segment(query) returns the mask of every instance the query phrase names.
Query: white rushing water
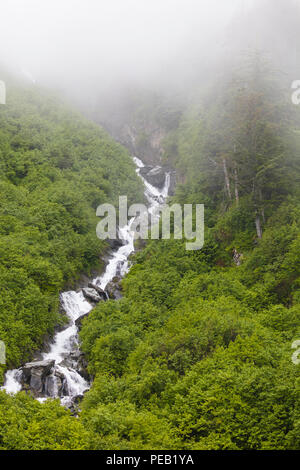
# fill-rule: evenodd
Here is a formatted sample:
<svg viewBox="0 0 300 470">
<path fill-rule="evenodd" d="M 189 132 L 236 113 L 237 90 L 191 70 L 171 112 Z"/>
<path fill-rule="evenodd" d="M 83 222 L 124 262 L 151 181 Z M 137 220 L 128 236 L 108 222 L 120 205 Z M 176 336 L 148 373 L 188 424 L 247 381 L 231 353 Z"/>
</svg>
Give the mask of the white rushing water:
<svg viewBox="0 0 300 470">
<path fill-rule="evenodd" d="M 51 360 L 55 363 L 50 375 L 46 379 L 48 386 L 46 395 L 38 398 L 41 402 L 46 400 L 49 397 L 60 397 L 63 405 L 70 406 L 74 398 L 81 395 L 91 386 L 76 370 L 76 358 L 80 354 L 78 336 L 78 329 L 76 324 L 76 320 L 87 313 L 93 308 L 90 303 L 86 300 L 81 290 L 79 292 L 71 291 L 65 292 L 61 294 L 61 304 L 70 321 L 68 326 L 62 331 L 58 332 L 55 336 L 49 351 L 42 354 L 42 361 Z M 118 275 L 122 277 L 128 272 L 129 268 L 128 256 L 134 251 L 134 240 L 135 234 L 131 229 L 134 218 L 132 218 L 126 226 L 119 228 L 119 235 L 124 244 L 113 252 L 112 256 L 107 265 L 104 273 L 93 280 L 93 284 L 104 290 L 109 282 L 110 282 Z M 155 217 L 160 207 L 164 204 L 168 194 L 170 182 L 170 175 L 166 173 L 165 185 L 161 191 L 149 183 L 140 175 L 145 186 L 145 195 L 149 204 L 148 209 L 148 213 Z M 22 387 L 20 380 L 22 376 L 22 369 L 7 371 L 3 388 L 8 393 L 14 394 L 20 391 Z M 133 159 L 137 167 L 137 173 L 139 174 L 140 168 L 144 167 L 143 161 L 135 157 Z M 63 377 L 63 387 L 59 388 L 58 383 L 60 384 Z"/>
<path fill-rule="evenodd" d="M 20 391 L 22 387 L 20 381 L 19 381 L 22 374 L 22 371 L 18 369 L 14 369 L 14 370 L 7 371 L 6 375 L 5 376 L 5 383 L 3 389 L 8 393 L 15 394 Z"/>
</svg>

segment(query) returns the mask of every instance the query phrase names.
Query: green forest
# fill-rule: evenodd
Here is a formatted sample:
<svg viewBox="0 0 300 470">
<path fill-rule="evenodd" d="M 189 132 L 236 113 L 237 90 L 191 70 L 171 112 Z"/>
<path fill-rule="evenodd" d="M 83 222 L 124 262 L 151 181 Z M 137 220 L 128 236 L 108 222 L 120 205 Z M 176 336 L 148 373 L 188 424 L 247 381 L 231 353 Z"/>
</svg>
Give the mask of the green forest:
<svg viewBox="0 0 300 470">
<path fill-rule="evenodd" d="M 80 337 L 93 383 L 80 405 L 77 418 L 61 406 L 58 399 L 40 403 L 24 391 L 13 396 L 0 391 L 0 450 L 82 449 L 105 450 L 169 449 L 200 450 L 272 450 L 300 449 L 300 368 L 292 360 L 292 343 L 300 338 L 299 312 L 300 304 L 300 214 L 299 191 L 300 111 L 291 102 L 268 62 L 257 52 L 244 58 L 242 66 L 228 73 L 219 87 L 214 83 L 200 91 L 180 110 L 164 109 L 164 120 L 172 119 L 163 142 L 163 162 L 177 171 L 177 186 L 168 204 L 205 204 L 205 245 L 200 251 L 185 251 L 185 240 L 152 240 L 134 254 L 132 268 L 122 282 L 123 298 L 99 303 L 83 321 Z M 63 318 L 59 311 L 59 292 L 75 283 L 81 273 L 101 268 L 101 256 L 107 248 L 95 235 L 97 205 L 103 202 L 117 203 L 119 194 L 127 194 L 131 202 L 143 200 L 143 189 L 127 150 L 115 142 L 97 125 L 84 118 L 57 98 L 42 91 L 15 83 L 10 85 L 7 106 L 0 107 L 0 238 L 0 338 L 7 344 L 7 363 L 1 370 L 19 366 L 30 359 Z"/>
<path fill-rule="evenodd" d="M 16 367 L 32 358 L 32 353 L 42 346 L 46 336 L 53 333 L 54 327 L 63 320 L 59 312 L 59 292 L 68 285 L 73 285 L 81 273 L 88 273 L 93 269 L 101 270 L 103 264 L 101 258 L 105 251 L 106 245 L 94 235 L 97 222 L 96 209 L 103 202 L 118 203 L 119 194 L 127 194 L 131 202 L 140 200 L 143 194 L 142 185 L 134 171 L 134 165 L 127 151 L 115 142 L 98 126 L 90 122 L 54 95 L 9 79 L 7 85 L 8 100 L 6 105 L 0 107 L 0 234 L 0 337 L 6 346 L 6 361 L 9 368 Z M 2 379 L 4 367 L 0 366 Z"/>
</svg>

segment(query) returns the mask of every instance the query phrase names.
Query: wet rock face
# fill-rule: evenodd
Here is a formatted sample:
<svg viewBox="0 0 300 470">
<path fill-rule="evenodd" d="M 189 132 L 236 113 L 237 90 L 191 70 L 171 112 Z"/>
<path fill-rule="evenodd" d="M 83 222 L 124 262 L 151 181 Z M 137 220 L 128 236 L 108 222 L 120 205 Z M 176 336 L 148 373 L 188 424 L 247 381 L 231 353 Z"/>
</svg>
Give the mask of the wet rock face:
<svg viewBox="0 0 300 470">
<path fill-rule="evenodd" d="M 53 397 L 65 397 L 69 395 L 69 389 L 67 380 L 63 372 L 59 368 L 55 366 L 55 360 L 46 360 L 44 361 L 34 362 L 25 364 L 22 369 L 22 375 L 20 378 L 20 382 L 22 386 L 22 390 L 29 391 L 37 398 L 42 397 L 42 398 Z M 68 369 L 70 365 L 73 365 L 73 361 L 76 360 L 77 368 L 78 372 L 84 379 L 89 380 L 89 376 L 87 370 L 87 362 L 82 352 L 78 352 L 76 358 L 71 354 L 60 364 Z M 70 402 L 72 402 L 72 397 L 70 397 Z"/>
<path fill-rule="evenodd" d="M 80 331 L 82 327 L 82 320 L 87 317 L 88 317 L 89 313 L 89 312 L 76 319 L 75 324 L 78 330 Z"/>
<path fill-rule="evenodd" d="M 100 295 L 95 288 L 93 288 L 87 287 L 89 288 L 84 288 L 83 287 L 82 292 L 84 296 L 88 301 L 92 301 L 94 303 L 98 303 L 103 300 L 104 300 L 102 295 Z"/>
<path fill-rule="evenodd" d="M 170 174 L 170 183 L 169 192 L 169 196 L 174 196 L 176 185 L 176 173 L 175 171 L 171 171 Z"/>
<path fill-rule="evenodd" d="M 88 286 L 88 288 L 95 290 L 98 294 L 104 301 L 108 299 L 108 297 L 106 291 L 105 291 L 98 286 L 92 283 L 89 283 Z"/>
<path fill-rule="evenodd" d="M 135 155 L 139 155 L 144 162 L 150 165 L 154 165 L 161 162 L 163 151 L 163 142 L 167 134 L 166 130 L 156 122 L 152 122 L 134 118 L 130 112 L 128 116 L 127 99 L 126 97 L 126 104 L 124 109 L 122 102 L 118 102 L 118 116 L 117 120 L 113 119 L 113 122 L 108 122 L 106 118 L 101 120 L 105 127 L 113 137 L 123 145 L 128 148 L 131 154 Z M 124 111 L 126 117 L 124 120 Z M 141 138 L 141 136 L 145 136 L 146 138 Z M 115 116 L 115 112 L 111 114 Z"/>
<path fill-rule="evenodd" d="M 66 383 L 64 378 L 63 375 L 56 371 L 55 372 L 55 373 L 51 375 L 46 377 L 45 384 L 45 395 L 52 397 L 62 396 L 63 395 L 65 391 L 65 387 Z"/>
<path fill-rule="evenodd" d="M 88 372 L 88 363 L 83 353 L 81 353 L 77 363 L 78 364 L 78 368 L 77 370 L 80 375 L 87 381 L 89 382 L 91 379 L 91 378 Z"/>
<path fill-rule="evenodd" d="M 116 250 L 122 246 L 124 246 L 124 240 L 120 239 L 122 238 L 117 237 L 116 239 L 108 239 L 106 240 L 112 250 Z"/>
<path fill-rule="evenodd" d="M 29 363 L 26 364 L 22 369 L 23 374 L 22 379 L 23 384 L 29 386 L 33 393 L 37 396 L 41 395 L 45 390 L 45 385 L 46 377 L 50 374 L 53 367 L 54 367 L 55 361 L 53 360 L 44 360 L 46 361 L 41 361 Z"/>
<path fill-rule="evenodd" d="M 117 276 L 111 281 L 111 282 L 107 284 L 106 288 L 106 292 L 107 292 L 109 298 L 114 300 L 118 300 L 122 298 L 122 292 L 121 294 L 122 289 L 121 282 L 122 278 Z"/>
<path fill-rule="evenodd" d="M 140 168 L 140 174 L 152 185 L 160 189 L 162 189 L 164 186 L 166 178 L 166 174 L 164 169 L 163 168 L 159 166 L 153 167 L 149 166 L 145 166 L 145 167 Z"/>
</svg>

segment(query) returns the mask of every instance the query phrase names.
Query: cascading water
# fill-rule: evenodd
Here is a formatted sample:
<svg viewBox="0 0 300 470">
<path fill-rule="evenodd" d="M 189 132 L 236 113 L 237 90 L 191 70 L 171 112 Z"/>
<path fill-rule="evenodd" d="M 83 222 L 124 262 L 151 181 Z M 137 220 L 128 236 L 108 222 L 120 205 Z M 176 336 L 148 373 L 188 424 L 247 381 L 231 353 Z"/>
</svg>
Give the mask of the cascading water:
<svg viewBox="0 0 300 470">
<path fill-rule="evenodd" d="M 79 292 L 69 291 L 61 294 L 61 304 L 69 319 L 69 324 L 64 330 L 57 333 L 50 348 L 49 352 L 42 353 L 42 361 L 30 363 L 24 366 L 32 367 L 39 372 L 39 364 L 47 364 L 51 369 L 44 381 L 43 386 L 36 395 L 38 400 L 43 401 L 50 397 L 54 398 L 59 397 L 63 406 L 71 406 L 77 396 L 81 396 L 90 388 L 90 383 L 78 372 L 79 368 L 78 359 L 80 355 L 77 320 L 84 315 L 88 314 L 93 307 L 85 298 L 81 290 Z M 123 245 L 114 251 L 106 267 L 104 274 L 94 279 L 92 284 L 104 290 L 117 274 L 122 277 L 129 271 L 129 256 L 134 250 L 134 243 L 135 233 L 131 229 L 134 218 L 132 218 L 126 226 L 119 228 L 119 237 L 123 241 Z M 170 174 L 166 173 L 164 187 L 160 190 L 152 185 L 140 175 L 140 170 L 145 164 L 135 156 L 133 159 L 137 167 L 137 171 L 145 186 L 145 195 L 149 204 L 147 211 L 153 218 L 158 217 L 160 207 L 164 204 L 168 194 L 170 183 Z M 22 390 L 22 380 L 24 368 L 7 371 L 3 388 L 8 393 L 14 394 Z"/>
<path fill-rule="evenodd" d="M 22 387 L 20 380 L 22 373 L 22 371 L 18 369 L 14 369 L 16 370 L 11 370 L 6 373 L 5 378 L 5 383 L 3 388 L 7 393 L 11 393 L 14 394 L 20 391 L 21 391 Z"/>
</svg>

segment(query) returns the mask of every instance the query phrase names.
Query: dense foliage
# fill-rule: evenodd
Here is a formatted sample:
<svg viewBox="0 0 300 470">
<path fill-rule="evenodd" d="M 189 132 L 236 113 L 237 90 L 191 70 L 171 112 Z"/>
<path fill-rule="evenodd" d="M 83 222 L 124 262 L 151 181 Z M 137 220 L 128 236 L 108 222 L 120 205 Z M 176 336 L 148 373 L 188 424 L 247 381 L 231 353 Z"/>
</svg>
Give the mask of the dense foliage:
<svg viewBox="0 0 300 470">
<path fill-rule="evenodd" d="M 300 339 L 299 311 L 300 301 L 299 150 L 300 121 L 296 111 L 287 105 L 288 99 L 260 56 L 255 55 L 227 79 L 217 93 L 200 93 L 201 100 L 194 99 L 179 119 L 177 113 L 164 142 L 164 159 L 176 169 L 179 183 L 173 201 L 179 203 L 205 203 L 205 245 L 201 251 L 186 251 L 184 240 L 150 240 L 144 250 L 135 255 L 134 264 L 123 283 L 124 296 L 120 301 L 101 302 L 82 323 L 81 338 L 94 384 L 81 403 L 79 419 L 73 418 L 54 401 L 41 404 L 22 393 L 13 398 L 0 391 L 0 444 L 4 449 L 232 449 L 300 449 L 300 369 L 292 360 L 292 342 Z M 13 323 L 3 322 L 4 330 L 15 324 L 15 332 L 35 324 L 40 338 L 56 317 L 46 309 L 44 326 L 27 312 L 38 312 L 25 306 L 43 305 L 36 294 L 27 293 L 21 280 L 26 276 L 24 285 L 55 302 L 59 285 L 95 261 L 94 239 L 90 235 L 88 223 L 99 198 L 99 181 L 105 197 L 112 197 L 128 185 L 131 168 L 125 152 L 107 140 L 101 131 L 80 121 L 80 140 L 73 127 L 60 129 L 50 118 L 56 141 L 54 155 L 45 150 L 55 144 L 52 138 L 43 143 L 43 151 L 27 149 L 17 165 L 6 163 L 11 172 L 5 177 L 7 206 L 11 208 L 4 226 L 16 257 L 8 259 L 13 269 L 3 271 L 11 293 L 23 307 L 4 308 L 5 315 L 12 315 Z M 96 149 L 85 152 L 89 133 L 100 133 L 102 145 L 110 149 L 109 155 Z M 17 362 L 23 353 L 24 337 L 38 345 L 28 332 L 18 343 L 15 333 L 13 359 Z M 76 155 L 69 166 L 65 143 L 66 138 Z M 69 251 L 76 248 L 81 255 L 70 257 Z M 69 217 L 60 218 L 56 213 L 60 210 Z M 67 224 L 66 220 L 76 221 L 76 228 Z M 110 156 L 111 151 L 118 162 L 118 168 Z M 38 200 L 39 214 L 32 209 Z M 118 180 L 121 167 L 126 173 Z M 38 166 L 33 155 L 42 160 Z M 69 122 L 64 114 L 62 123 Z M 30 129 L 30 139 L 36 134 Z M 112 180 L 116 187 L 109 189 Z M 51 225 L 47 216 L 52 213 Z"/>
<path fill-rule="evenodd" d="M 95 377 L 93 387 L 86 395 L 82 405 L 81 421 L 97 437 L 96 448 L 135 449 L 295 449 L 300 447 L 300 368 L 292 362 L 292 342 L 300 338 L 299 307 L 300 225 L 299 186 L 299 160 L 298 119 L 285 104 L 281 91 L 266 72 L 264 61 L 255 55 L 236 76 L 229 78 L 215 101 L 208 98 L 185 113 L 176 133 L 172 132 L 166 142 L 166 158 L 171 158 L 183 183 L 177 189 L 174 201 L 179 203 L 204 202 L 206 206 L 206 242 L 202 251 L 188 252 L 182 240 L 162 240 L 149 242 L 145 250 L 136 256 L 134 266 L 123 283 L 125 296 L 120 302 L 110 302 L 96 308 L 85 322 L 82 332 L 82 346 L 89 360 L 89 370 Z M 239 266 L 234 263 L 233 254 L 238 254 Z M 240 85 L 245 82 L 245 69 L 247 73 L 247 88 Z"/>
<path fill-rule="evenodd" d="M 113 142 L 105 132 L 70 109 L 56 98 L 37 89 L 25 87 L 18 84 L 8 83 L 7 104 L 0 107 L 0 339 L 6 343 L 7 367 L 17 366 L 31 358 L 32 353 L 41 346 L 46 335 L 52 332 L 55 325 L 64 320 L 58 314 L 59 291 L 68 284 L 72 284 L 81 272 L 87 272 L 92 268 L 101 268 L 100 256 L 106 246 L 96 236 L 95 231 L 98 220 L 95 215 L 97 206 L 105 201 L 117 204 L 119 195 L 128 194 L 129 199 L 137 201 L 142 192 L 142 186 L 134 171 L 134 165 L 125 149 Z"/>
</svg>

